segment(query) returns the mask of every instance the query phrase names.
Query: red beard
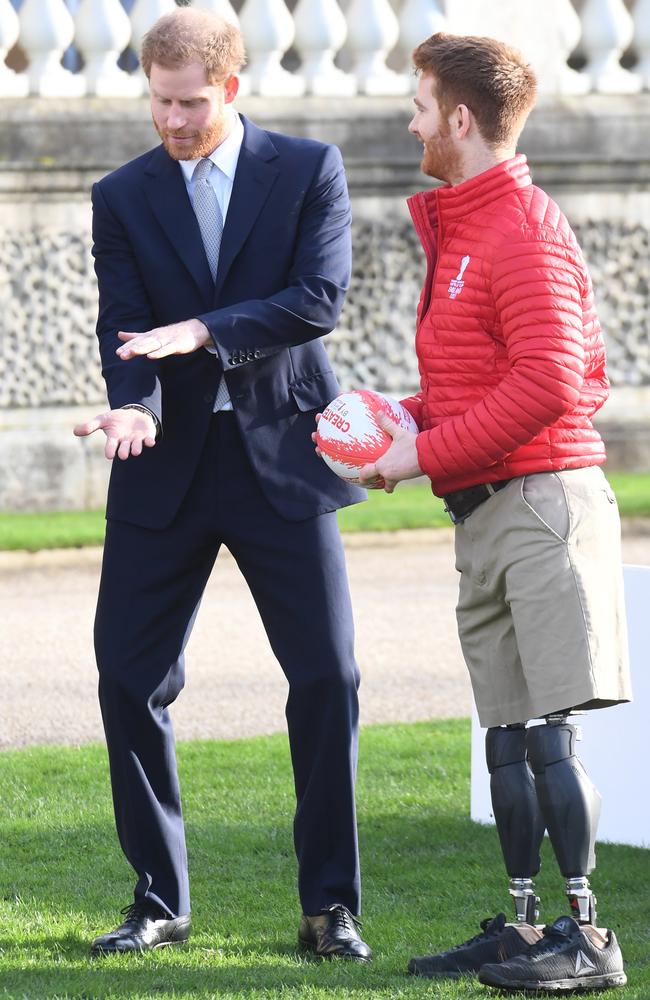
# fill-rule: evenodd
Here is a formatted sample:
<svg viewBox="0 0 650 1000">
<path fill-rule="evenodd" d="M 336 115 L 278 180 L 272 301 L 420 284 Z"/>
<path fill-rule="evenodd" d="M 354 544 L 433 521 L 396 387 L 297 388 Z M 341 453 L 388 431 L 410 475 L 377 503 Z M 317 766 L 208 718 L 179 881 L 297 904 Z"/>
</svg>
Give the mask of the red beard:
<svg viewBox="0 0 650 1000">
<path fill-rule="evenodd" d="M 420 166 L 423 173 L 434 178 L 450 183 L 460 174 L 460 155 L 451 142 L 451 128 L 445 120 L 440 126 L 436 135 L 424 143 L 424 151 Z"/>
<path fill-rule="evenodd" d="M 168 154 L 175 160 L 192 160 L 209 156 L 225 138 L 223 121 L 216 123 L 211 127 L 195 133 L 189 133 L 195 141 L 186 143 L 174 143 L 173 138 L 174 133 L 169 130 L 160 128 L 153 119 L 154 126 L 159 135 Z M 180 135 L 185 135 L 181 131 Z"/>
</svg>

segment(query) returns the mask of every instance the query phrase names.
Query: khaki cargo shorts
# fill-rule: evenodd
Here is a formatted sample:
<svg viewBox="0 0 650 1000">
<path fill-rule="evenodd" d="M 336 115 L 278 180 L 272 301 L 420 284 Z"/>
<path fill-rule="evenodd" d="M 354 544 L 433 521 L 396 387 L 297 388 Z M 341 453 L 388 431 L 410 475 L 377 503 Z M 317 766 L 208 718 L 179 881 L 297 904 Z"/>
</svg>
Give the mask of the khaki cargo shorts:
<svg viewBox="0 0 650 1000">
<path fill-rule="evenodd" d="M 460 642 L 470 674 L 481 726 L 486 727 L 522 722 L 568 708 L 598 708 L 631 700 L 620 541 L 620 522 L 615 496 L 599 466 L 582 469 L 534 474 L 515 479 L 483 503 L 455 530 L 456 567 L 461 574 L 457 615 Z"/>
</svg>

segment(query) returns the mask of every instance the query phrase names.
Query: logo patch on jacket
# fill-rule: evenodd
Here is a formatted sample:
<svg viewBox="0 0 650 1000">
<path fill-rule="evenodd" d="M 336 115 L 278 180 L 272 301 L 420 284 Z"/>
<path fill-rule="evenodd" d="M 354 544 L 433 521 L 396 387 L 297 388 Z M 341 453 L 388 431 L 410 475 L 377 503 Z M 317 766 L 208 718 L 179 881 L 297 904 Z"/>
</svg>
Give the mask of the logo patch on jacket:
<svg viewBox="0 0 650 1000">
<path fill-rule="evenodd" d="M 448 289 L 448 294 L 451 299 L 455 299 L 461 292 L 464 286 L 463 274 L 471 259 L 468 254 L 461 259 L 459 272 L 456 277 L 451 280 Z"/>
</svg>

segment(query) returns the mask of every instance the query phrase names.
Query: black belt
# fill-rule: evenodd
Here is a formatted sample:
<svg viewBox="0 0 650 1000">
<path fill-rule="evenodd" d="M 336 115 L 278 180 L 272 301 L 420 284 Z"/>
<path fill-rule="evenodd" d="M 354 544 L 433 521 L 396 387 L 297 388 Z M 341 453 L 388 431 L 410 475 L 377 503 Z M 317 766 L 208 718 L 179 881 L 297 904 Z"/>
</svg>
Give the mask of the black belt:
<svg viewBox="0 0 650 1000">
<path fill-rule="evenodd" d="M 463 490 L 459 490 L 443 496 L 444 506 L 454 524 L 461 523 L 479 506 L 490 497 L 501 490 L 514 480 L 508 479 L 485 484 L 479 484 Z"/>
</svg>

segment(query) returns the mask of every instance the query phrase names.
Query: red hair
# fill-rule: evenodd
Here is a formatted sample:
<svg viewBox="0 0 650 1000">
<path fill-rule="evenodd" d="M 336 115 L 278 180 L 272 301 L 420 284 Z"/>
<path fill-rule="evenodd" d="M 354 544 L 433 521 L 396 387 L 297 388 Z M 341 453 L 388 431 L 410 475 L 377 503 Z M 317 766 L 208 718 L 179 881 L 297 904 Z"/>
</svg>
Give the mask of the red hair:
<svg viewBox="0 0 650 1000">
<path fill-rule="evenodd" d="M 204 66 L 207 79 L 210 84 L 221 82 L 241 69 L 245 61 L 245 53 L 242 35 L 238 28 L 212 12 L 203 9 L 184 7 L 176 10 L 158 19 L 143 38 L 141 61 L 145 74 L 149 79 L 152 63 L 168 68 L 176 68 L 197 60 Z"/>
<path fill-rule="evenodd" d="M 413 52 L 413 61 L 417 73 L 435 78 L 433 92 L 443 112 L 449 115 L 458 104 L 464 104 L 471 110 L 481 134 L 486 142 L 495 147 L 516 141 L 536 100 L 537 88 L 536 76 L 519 51 L 503 43 L 489 37 L 457 36 L 440 32 L 423 41 Z"/>
</svg>

